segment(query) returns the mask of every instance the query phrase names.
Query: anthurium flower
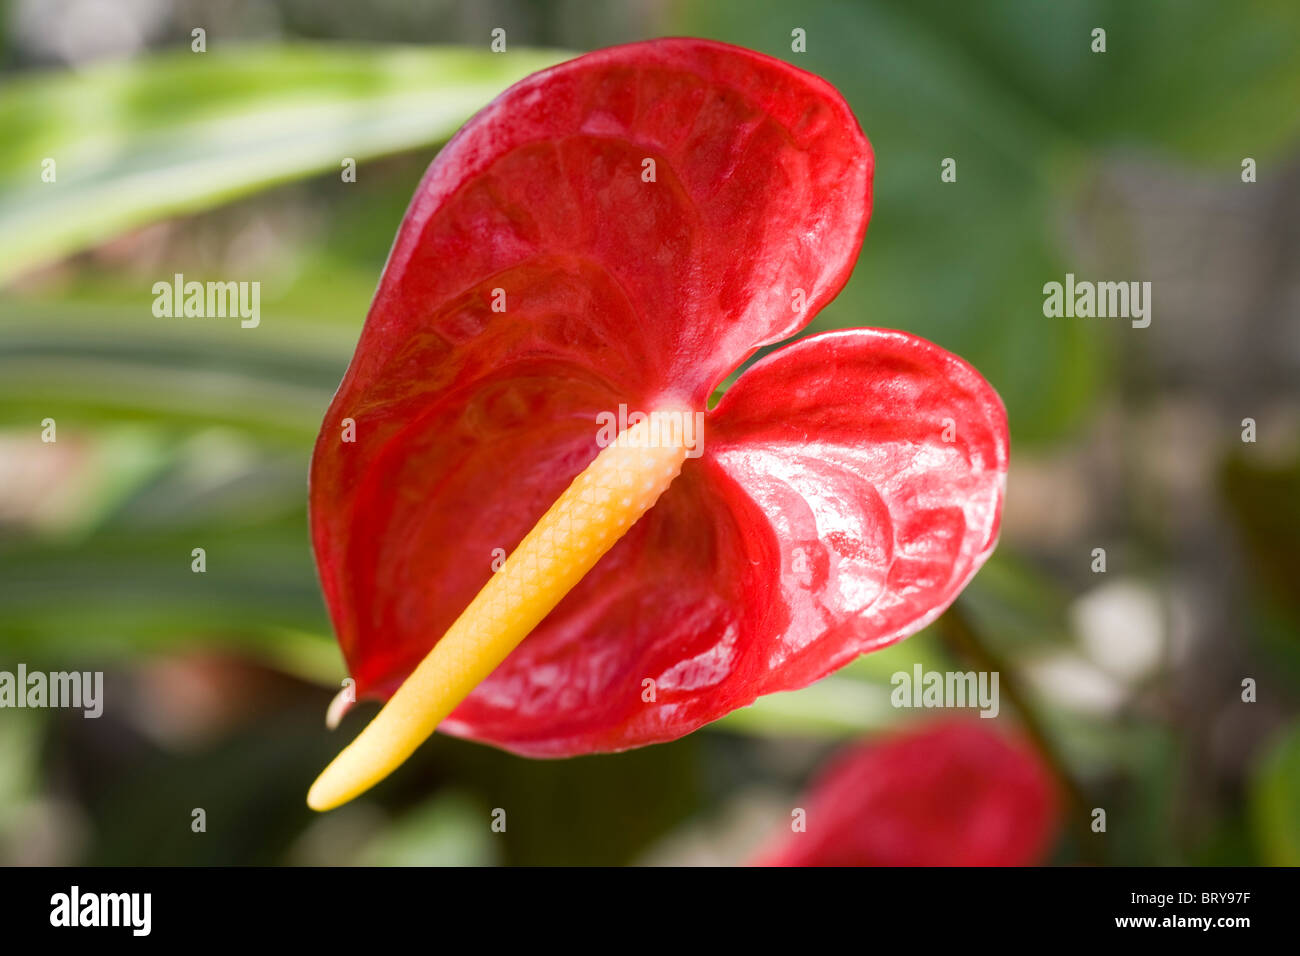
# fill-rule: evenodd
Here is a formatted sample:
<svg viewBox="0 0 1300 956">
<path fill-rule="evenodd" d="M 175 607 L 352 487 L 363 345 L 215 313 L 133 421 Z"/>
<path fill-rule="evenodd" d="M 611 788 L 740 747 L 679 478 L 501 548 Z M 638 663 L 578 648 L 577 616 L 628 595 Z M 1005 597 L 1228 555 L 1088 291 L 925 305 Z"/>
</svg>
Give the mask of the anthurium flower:
<svg viewBox="0 0 1300 956">
<path fill-rule="evenodd" d="M 597 51 L 524 79 L 470 120 L 431 164 L 401 225 L 352 362 L 324 420 L 311 469 L 311 527 L 325 597 L 359 697 L 390 698 L 388 706 L 313 789 L 312 806 L 335 806 L 389 772 L 434 728 L 536 757 L 614 751 L 679 737 L 767 693 L 805 686 L 854 658 L 915 632 L 944 610 L 994 548 L 1008 458 L 1005 414 L 997 394 L 968 364 L 907 333 L 861 328 L 806 338 L 757 362 L 710 411 L 706 403 L 722 379 L 757 350 L 799 332 L 846 283 L 870 218 L 873 151 L 847 104 L 826 81 L 759 53 L 700 39 L 665 39 Z"/>
<path fill-rule="evenodd" d="M 1013 866 L 1041 864 L 1050 850 L 1059 823 L 1058 800 L 1052 777 L 1035 751 L 1024 741 L 998 733 L 975 718 L 944 721 L 855 745 L 836 756 L 800 803 L 805 830 L 788 832 L 758 861 L 760 865 L 807 866 Z"/>
</svg>

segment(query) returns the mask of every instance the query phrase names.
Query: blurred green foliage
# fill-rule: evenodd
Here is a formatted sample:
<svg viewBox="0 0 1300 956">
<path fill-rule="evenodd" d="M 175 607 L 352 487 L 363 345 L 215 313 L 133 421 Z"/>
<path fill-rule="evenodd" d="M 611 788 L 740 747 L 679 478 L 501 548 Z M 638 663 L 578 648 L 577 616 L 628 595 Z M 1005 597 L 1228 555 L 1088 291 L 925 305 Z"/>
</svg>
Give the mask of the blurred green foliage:
<svg viewBox="0 0 1300 956">
<path fill-rule="evenodd" d="M 339 167 L 342 156 L 361 161 L 446 139 L 466 118 L 504 87 L 564 57 L 556 53 L 516 50 L 509 57 L 464 49 L 278 46 L 194 54 L 184 51 L 67 74 L 21 76 L 0 90 L 0 125 L 7 139 L 0 155 L 0 283 L 32 266 L 162 217 L 202 209 L 276 183 Z M 34 188 L 31 174 L 48 157 L 56 159 L 57 181 Z"/>
<path fill-rule="evenodd" d="M 1255 784 L 1252 808 L 1257 845 L 1262 858 L 1272 865 L 1300 867 L 1300 722 L 1296 722 L 1278 739 L 1262 761 Z"/>
<path fill-rule="evenodd" d="M 198 653 L 233 658 L 284 681 L 211 736 L 184 744 L 149 736 L 150 712 L 93 722 L 29 714 L 0 721 L 0 858 L 50 797 L 77 800 L 88 837 L 52 858 L 107 863 L 617 863 L 635 861 L 675 827 L 720 817 L 738 788 L 790 788 L 839 740 L 920 716 L 888 706 L 894 671 L 972 666 L 934 627 L 800 692 L 771 696 L 682 742 L 617 756 L 537 763 L 439 737 L 386 787 L 338 817 L 313 818 L 301 801 L 307 783 L 340 742 L 322 732 L 320 714 L 343 672 L 317 588 L 306 527 L 306 468 L 319 420 L 346 364 L 399 220 L 435 145 L 503 87 L 564 54 L 512 46 L 505 57 L 477 49 L 289 42 L 190 54 L 173 50 L 76 70 L 26 70 L 0 78 L 0 279 L 15 280 L 0 296 L 0 460 L 46 461 L 38 424 L 56 418 L 63 464 L 11 482 L 10 495 L 31 495 L 31 515 L 0 514 L 0 666 L 107 668 L 123 676 L 115 691 L 141 704 L 163 693 L 147 676 L 150 662 Z M 829 79 L 850 99 L 877 152 L 875 211 L 859 269 L 812 329 L 873 324 L 919 332 L 968 359 L 994 383 L 1007 403 L 1017 453 L 1069 443 L 1116 384 L 1112 331 L 1097 324 L 1044 321 L 1040 286 L 1068 270 L 1061 220 L 1108 151 L 1131 149 L 1237 178 L 1243 145 L 1261 161 L 1297 143 L 1300 7 L 1290 3 L 876 2 L 714 0 L 666 5 L 662 32 L 712 36 L 780 56 Z M 1296 861 L 1300 768 L 1293 731 L 1251 777 L 1250 815 L 1235 802 L 1209 832 L 1190 832 L 1170 809 L 1192 762 L 1180 729 L 1132 712 L 1099 718 L 1033 698 L 1077 775 L 1112 798 L 1112 863 Z M 1067 576 L 1003 547 L 965 593 L 964 606 L 996 655 L 1018 667 L 1043 654 L 1073 652 Z M 1230 463 L 1222 491 L 1264 588 L 1257 627 L 1281 659 L 1297 662 L 1294 539 L 1277 517 L 1294 514 L 1296 476 Z M 150 285 L 177 272 L 239 274 L 254 267 L 263 285 L 262 326 L 154 318 Z M 506 807 L 512 825 L 498 841 L 485 827 L 493 808 Z M 1107 27 L 1109 53 L 1091 55 L 1086 38 L 1095 24 Z M 339 189 L 339 156 L 362 161 L 356 182 Z M 188 829 L 194 806 L 208 809 L 210 839 Z M 939 185 L 942 158 L 958 158 L 958 182 Z M 40 161 L 57 157 L 58 184 L 40 182 Z M 808 53 L 790 54 L 790 29 L 807 30 Z M 206 549 L 207 573 L 190 573 L 192 548 Z M 541 38 L 560 45 L 572 34 L 556 27 Z M 1083 848 L 1066 844 L 1058 859 L 1074 863 Z"/>
<path fill-rule="evenodd" d="M 1110 330 L 1097 323 L 1045 322 L 1040 309 L 1042 284 L 1068 272 L 1062 235 L 1065 206 L 1084 189 L 1107 147 L 1137 150 L 1218 168 L 1229 181 L 1239 176 L 1243 143 L 1255 158 L 1276 157 L 1300 132 L 1293 92 L 1300 88 L 1300 7 L 1274 0 L 1237 4 L 1063 0 L 1059 2 L 908 0 L 852 3 L 808 0 L 793 8 L 780 0 L 725 0 L 683 6 L 688 32 L 744 45 L 784 59 L 828 79 L 846 96 L 874 146 L 877 162 L 873 214 L 861 260 L 847 289 L 815 322 L 811 330 L 864 325 L 903 328 L 931 339 L 972 362 L 999 391 L 1008 409 L 1014 445 L 1067 438 L 1111 379 Z M 938 188 L 941 160 L 957 158 L 957 181 Z M 1089 37 L 1094 26 L 1107 29 L 1107 53 L 1092 54 Z M 807 31 L 807 53 L 791 54 L 791 29 Z"/>
</svg>

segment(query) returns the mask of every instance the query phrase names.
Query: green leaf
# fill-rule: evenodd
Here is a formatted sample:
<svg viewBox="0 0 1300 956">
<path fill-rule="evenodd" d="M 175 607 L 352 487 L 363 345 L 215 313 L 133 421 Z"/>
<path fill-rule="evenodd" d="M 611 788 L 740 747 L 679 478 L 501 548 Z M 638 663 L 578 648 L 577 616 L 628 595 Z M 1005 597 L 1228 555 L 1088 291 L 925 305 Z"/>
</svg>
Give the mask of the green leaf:
<svg viewBox="0 0 1300 956">
<path fill-rule="evenodd" d="M 0 425 L 31 427 L 47 416 L 57 419 L 61 433 L 128 420 L 154 424 L 226 425 L 292 442 L 295 449 L 309 449 L 321 416 L 344 369 L 356 330 L 280 319 L 253 330 L 240 329 L 237 322 L 225 325 L 154 319 L 148 310 L 0 299 Z"/>
<path fill-rule="evenodd" d="M 377 835 L 361 850 L 360 863 L 367 866 L 488 866 L 498 862 L 498 842 L 489 826 L 491 818 L 490 808 L 483 806 L 466 794 L 451 791 L 442 792 L 408 812 Z"/>
<path fill-rule="evenodd" d="M 1268 864 L 1283 866 L 1300 866 L 1300 721 L 1292 724 L 1277 742 L 1265 755 L 1254 778 L 1251 799 L 1251 815 L 1262 859 Z"/>
<path fill-rule="evenodd" d="M 159 218 L 200 210 L 269 185 L 327 170 L 340 170 L 343 159 L 363 160 L 445 140 L 472 114 L 512 82 L 571 55 L 557 51 L 513 50 L 508 54 L 449 47 L 372 47 L 324 44 L 242 48 L 199 55 L 181 52 L 72 72 L 31 74 L 5 84 L 0 96 L 0 281 Z M 55 182 L 42 181 L 43 160 L 55 160 Z"/>
<path fill-rule="evenodd" d="M 741 709 L 732 712 L 709 726 L 714 730 L 759 736 L 848 737 L 887 728 L 911 717 L 924 717 L 924 713 L 894 707 L 891 701 L 894 674 L 901 672 L 910 675 L 917 664 L 926 672 L 948 668 L 949 662 L 933 629 L 928 629 L 881 650 L 859 656 L 836 673 L 798 690 L 770 694 Z"/>
<path fill-rule="evenodd" d="M 41 735 L 47 722 L 43 713 L 28 711 L 12 711 L 5 714 L 6 719 L 0 722 L 0 828 L 7 824 L 9 812 L 19 803 L 34 794 L 38 788 Z"/>
<path fill-rule="evenodd" d="M 882 729 L 896 723 L 900 714 L 890 705 L 889 688 L 831 675 L 801 690 L 768 694 L 748 706 L 734 711 L 712 724 L 710 729 L 769 737 L 791 736 L 800 737 L 851 737 L 867 731 Z"/>
<path fill-rule="evenodd" d="M 1129 142 L 1175 152 L 1180 158 L 1221 168 L 1230 179 L 1237 175 L 1242 156 L 1269 157 L 1290 148 L 1300 122 L 1294 95 L 1300 80 L 1300 8 L 1291 0 L 1240 0 L 1229 5 L 1213 0 L 1070 0 L 1048 4 L 1027 0 L 987 0 L 978 4 L 955 4 L 947 0 L 906 0 L 907 13 L 983 64 L 994 77 L 1052 123 L 1090 141 Z M 1092 29 L 1106 29 L 1106 53 L 1092 53 Z"/>
</svg>

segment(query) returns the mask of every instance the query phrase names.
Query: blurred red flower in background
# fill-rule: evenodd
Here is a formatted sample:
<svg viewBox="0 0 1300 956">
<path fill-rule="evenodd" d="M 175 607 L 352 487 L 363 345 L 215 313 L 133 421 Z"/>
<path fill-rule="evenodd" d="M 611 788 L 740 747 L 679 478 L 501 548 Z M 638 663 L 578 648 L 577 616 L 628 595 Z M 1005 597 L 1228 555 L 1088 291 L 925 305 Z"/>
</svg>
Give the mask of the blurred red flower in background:
<svg viewBox="0 0 1300 956">
<path fill-rule="evenodd" d="M 790 832 L 758 858 L 756 865 L 793 866 L 1012 866 L 1041 864 L 1050 850 L 1060 821 L 1057 794 L 1051 775 L 1031 746 L 969 719 L 955 719 L 854 745 L 835 756 L 805 797 L 806 832 Z"/>
</svg>

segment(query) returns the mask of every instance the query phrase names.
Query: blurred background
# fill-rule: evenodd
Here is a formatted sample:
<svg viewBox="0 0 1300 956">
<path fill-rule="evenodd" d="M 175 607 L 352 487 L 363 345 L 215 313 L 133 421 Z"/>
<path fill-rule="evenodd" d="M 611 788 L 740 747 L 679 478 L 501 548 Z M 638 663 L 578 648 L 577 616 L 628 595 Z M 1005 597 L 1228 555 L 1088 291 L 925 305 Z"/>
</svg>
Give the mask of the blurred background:
<svg viewBox="0 0 1300 956">
<path fill-rule="evenodd" d="M 1051 862 L 1129 864 L 1300 864 L 1300 117 L 1300 5 L 1278 2 L 1013 0 L 491 2 L 373 0 L 12 0 L 0 3 L 0 670 L 104 670 L 104 716 L 57 710 L 0 710 L 0 862 L 12 864 L 742 863 L 788 822 L 792 802 L 835 749 L 926 716 L 889 706 L 889 676 L 899 670 L 999 669 L 1003 723 L 1029 728 L 1074 799 Z M 537 762 L 438 736 L 388 783 L 327 817 L 306 810 L 305 787 L 374 710 L 361 706 L 331 735 L 322 716 L 345 674 L 318 591 L 306 525 L 306 468 L 320 418 L 346 366 L 402 212 L 437 146 L 493 95 L 536 68 L 600 46 L 672 33 L 715 37 L 785 58 L 832 81 L 849 99 L 877 152 L 876 209 L 852 283 L 808 330 L 864 325 L 906 328 L 966 357 L 998 388 L 1008 406 L 1014 450 L 1001 546 L 946 620 L 803 691 L 770 697 L 678 742 L 618 755 Z M 227 320 L 154 318 L 152 284 L 176 274 L 262 282 L 260 328 Z M 1152 323 L 1043 317 L 1043 285 L 1066 274 L 1153 283 Z M 1079 832 L 1079 813 L 1106 808 L 1107 833 Z M 508 54 L 488 51 L 492 28 L 507 30 Z M 509 808 L 506 834 L 488 828 L 495 807 Z M 342 183 L 341 159 L 357 160 L 356 183 Z M 206 548 L 206 573 L 191 572 L 193 548 Z M 1091 52 L 1093 28 L 1106 29 L 1106 53 Z M 44 419 L 57 420 L 57 443 L 41 441 Z M 806 30 L 807 52 L 791 52 L 793 29 Z M 956 158 L 957 182 L 939 180 L 947 157 Z M 43 159 L 56 159 L 57 182 L 42 182 Z M 1257 182 L 1242 182 L 1244 159 L 1256 161 Z M 206 811 L 206 833 L 191 829 L 194 808 Z"/>
</svg>

